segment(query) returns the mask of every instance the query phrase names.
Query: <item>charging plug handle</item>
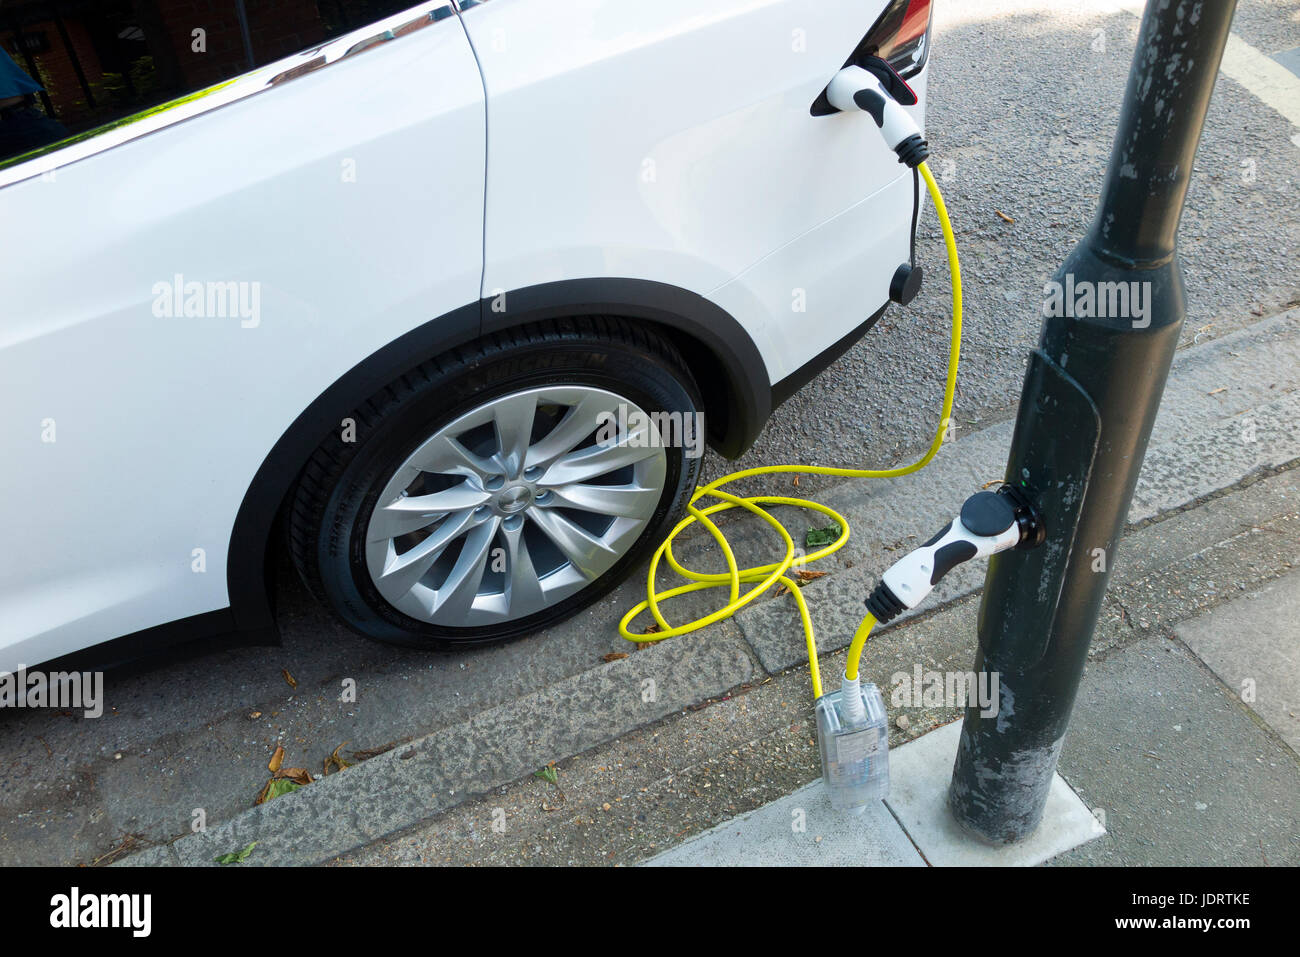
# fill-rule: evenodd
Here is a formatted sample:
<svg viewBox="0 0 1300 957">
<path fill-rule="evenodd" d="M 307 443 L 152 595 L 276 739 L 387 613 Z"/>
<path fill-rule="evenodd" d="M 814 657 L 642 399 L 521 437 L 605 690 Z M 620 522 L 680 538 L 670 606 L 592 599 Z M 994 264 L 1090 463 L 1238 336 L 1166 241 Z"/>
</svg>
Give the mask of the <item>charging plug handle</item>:
<svg viewBox="0 0 1300 957">
<path fill-rule="evenodd" d="M 830 82 L 826 90 L 828 102 L 838 110 L 845 112 L 859 111 L 867 113 L 879 128 L 886 143 L 899 157 L 900 162 L 913 169 L 930 156 L 928 145 L 915 121 L 903 106 L 886 88 L 877 75 L 857 65 L 842 68 Z"/>
<path fill-rule="evenodd" d="M 1031 548 L 1042 542 L 1045 532 L 1041 518 L 1027 494 L 1010 486 L 1003 486 L 996 492 L 981 490 L 966 500 L 959 514 L 931 539 L 895 563 L 887 570 L 866 602 L 867 608 L 881 625 L 888 622 L 905 610 L 917 607 L 952 568 L 970 560 L 1018 547 Z"/>
</svg>

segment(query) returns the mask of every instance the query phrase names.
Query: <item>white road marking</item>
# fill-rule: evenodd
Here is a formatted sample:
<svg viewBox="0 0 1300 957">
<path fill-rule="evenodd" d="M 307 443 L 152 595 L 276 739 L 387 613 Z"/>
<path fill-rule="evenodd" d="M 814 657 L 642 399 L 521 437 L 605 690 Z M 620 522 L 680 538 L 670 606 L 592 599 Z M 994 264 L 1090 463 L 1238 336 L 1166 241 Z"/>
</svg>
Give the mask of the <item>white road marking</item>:
<svg viewBox="0 0 1300 957">
<path fill-rule="evenodd" d="M 1228 40 L 1220 71 L 1243 86 L 1266 105 L 1286 118 L 1293 126 L 1300 127 L 1300 78 L 1269 56 L 1232 34 Z M 1292 137 L 1292 142 L 1300 147 L 1300 132 Z"/>
<path fill-rule="evenodd" d="M 1279 113 L 1293 126 L 1300 127 L 1300 78 L 1274 59 L 1235 35 L 1230 33 L 1221 65 L 1221 72 L 1242 86 L 1267 106 Z M 1144 12 L 1145 4 L 1136 0 L 1098 0 L 1098 6 L 1116 12 L 1127 12 L 1140 18 Z M 1300 147 L 1300 132 L 1291 137 L 1292 142 Z"/>
</svg>

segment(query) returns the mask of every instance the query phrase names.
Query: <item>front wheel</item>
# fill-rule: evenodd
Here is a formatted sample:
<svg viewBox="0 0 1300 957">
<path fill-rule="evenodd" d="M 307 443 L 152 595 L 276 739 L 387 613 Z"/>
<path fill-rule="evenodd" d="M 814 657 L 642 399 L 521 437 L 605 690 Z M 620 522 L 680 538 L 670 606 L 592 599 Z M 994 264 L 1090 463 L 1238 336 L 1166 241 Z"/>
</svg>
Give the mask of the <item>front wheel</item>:
<svg viewBox="0 0 1300 957">
<path fill-rule="evenodd" d="M 355 435 L 341 434 L 323 443 L 304 469 L 292 498 L 289 521 L 291 554 L 308 588 L 354 630 L 383 641 L 437 648 L 508 638 L 550 625 L 590 604 L 621 581 L 658 543 L 686 506 L 698 476 L 703 439 L 698 390 L 681 357 L 668 342 L 619 320 L 592 318 L 547 322 L 503 333 L 428 362 L 381 391 L 353 414 Z"/>
</svg>

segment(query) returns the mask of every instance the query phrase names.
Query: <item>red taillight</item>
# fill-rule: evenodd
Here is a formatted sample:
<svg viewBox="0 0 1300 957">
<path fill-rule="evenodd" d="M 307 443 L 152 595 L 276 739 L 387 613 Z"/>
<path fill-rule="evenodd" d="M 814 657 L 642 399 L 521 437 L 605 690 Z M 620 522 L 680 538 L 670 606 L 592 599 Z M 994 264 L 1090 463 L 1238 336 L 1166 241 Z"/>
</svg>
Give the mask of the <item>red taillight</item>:
<svg viewBox="0 0 1300 957">
<path fill-rule="evenodd" d="M 886 60 L 903 77 L 913 76 L 924 65 L 932 4 L 931 0 L 893 0 L 867 38 L 866 45 L 874 48 L 874 55 Z"/>
<path fill-rule="evenodd" d="M 892 81 L 900 89 L 889 88 L 900 102 L 910 106 L 917 99 L 906 83 L 899 83 L 897 79 L 914 77 L 923 69 L 927 59 L 932 0 L 892 0 L 850 55 L 844 66 L 859 66 L 875 72 L 886 83 L 887 77 L 877 58 L 885 60 L 898 75 Z M 827 93 L 824 89 L 809 109 L 812 116 L 825 116 L 837 112 L 827 98 Z"/>
<path fill-rule="evenodd" d="M 904 45 L 921 37 L 925 34 L 929 26 L 931 7 L 931 0 L 911 0 L 904 15 L 902 26 L 894 42 L 899 45 Z"/>
</svg>

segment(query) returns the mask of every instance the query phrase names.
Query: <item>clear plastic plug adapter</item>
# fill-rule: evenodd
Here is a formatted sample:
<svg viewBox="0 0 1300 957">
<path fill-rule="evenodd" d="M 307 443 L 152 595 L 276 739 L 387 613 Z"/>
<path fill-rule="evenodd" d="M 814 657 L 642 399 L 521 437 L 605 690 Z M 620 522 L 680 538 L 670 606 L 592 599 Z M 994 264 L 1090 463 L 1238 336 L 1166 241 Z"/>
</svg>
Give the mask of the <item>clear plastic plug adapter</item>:
<svg viewBox="0 0 1300 957">
<path fill-rule="evenodd" d="M 889 785 L 887 716 L 881 694 L 875 684 L 846 681 L 840 689 L 823 695 L 816 702 L 817 731 L 823 770 L 823 780 L 834 809 L 861 813 L 869 803 L 887 798 Z"/>
</svg>

